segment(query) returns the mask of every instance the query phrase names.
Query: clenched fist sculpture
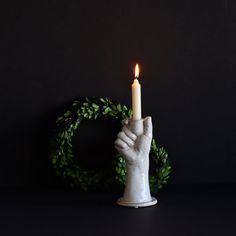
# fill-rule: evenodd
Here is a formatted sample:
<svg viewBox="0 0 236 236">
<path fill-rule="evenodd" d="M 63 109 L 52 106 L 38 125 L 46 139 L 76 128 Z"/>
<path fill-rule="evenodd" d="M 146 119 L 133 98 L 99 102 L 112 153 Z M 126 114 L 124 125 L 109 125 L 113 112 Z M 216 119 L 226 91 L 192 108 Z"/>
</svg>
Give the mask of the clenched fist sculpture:
<svg viewBox="0 0 236 236">
<path fill-rule="evenodd" d="M 144 207 L 154 205 L 158 202 L 155 198 L 151 197 L 149 183 L 149 155 L 152 138 L 152 122 L 151 117 L 146 117 L 145 119 L 137 120 L 127 120 L 124 125 L 121 132 L 119 132 L 117 138 L 115 142 L 115 147 L 121 155 L 125 158 L 127 170 L 126 183 L 124 194 L 125 195 L 116 202 L 120 205 L 135 207 Z"/>
</svg>

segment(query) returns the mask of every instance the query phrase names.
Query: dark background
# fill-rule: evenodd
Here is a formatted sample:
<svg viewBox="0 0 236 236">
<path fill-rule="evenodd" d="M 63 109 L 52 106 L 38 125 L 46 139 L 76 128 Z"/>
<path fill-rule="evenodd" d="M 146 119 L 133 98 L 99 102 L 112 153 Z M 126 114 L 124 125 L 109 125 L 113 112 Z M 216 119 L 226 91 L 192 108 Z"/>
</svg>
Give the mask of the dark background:
<svg viewBox="0 0 236 236">
<path fill-rule="evenodd" d="M 49 188 L 60 186 L 60 182 L 55 176 L 49 160 L 50 148 L 49 142 L 54 130 L 56 117 L 64 112 L 74 99 L 83 96 L 105 96 L 129 105 L 131 95 L 130 90 L 135 62 L 139 63 L 141 67 L 143 114 L 153 116 L 154 136 L 168 151 L 173 169 L 171 184 L 236 183 L 235 167 L 236 163 L 236 153 L 234 143 L 236 139 L 235 110 L 235 75 L 234 70 L 236 55 L 235 11 L 236 7 L 233 0 L 197 1 L 150 0 L 142 1 L 96 1 L 57 0 L 53 1 L 9 1 L 1 3 L 0 82 L 0 186 L 14 188 L 18 187 L 29 188 Z M 96 140 L 104 140 L 104 145 L 107 146 L 106 140 L 113 140 L 117 134 L 110 128 L 102 129 L 106 124 L 93 124 L 81 130 L 81 137 L 90 132 L 94 150 L 96 150 Z M 79 146 L 87 145 L 89 139 L 80 138 Z M 99 158 L 102 150 L 98 150 L 94 158 Z M 88 158 L 92 162 L 91 153 L 88 153 Z M 81 151 L 81 158 L 87 158 Z"/>
</svg>

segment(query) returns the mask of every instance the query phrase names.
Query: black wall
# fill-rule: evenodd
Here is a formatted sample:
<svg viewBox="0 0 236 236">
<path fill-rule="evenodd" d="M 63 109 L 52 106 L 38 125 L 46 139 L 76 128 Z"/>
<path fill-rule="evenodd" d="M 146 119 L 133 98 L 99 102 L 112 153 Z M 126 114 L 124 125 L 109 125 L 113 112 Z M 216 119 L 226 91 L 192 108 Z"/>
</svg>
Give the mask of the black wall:
<svg viewBox="0 0 236 236">
<path fill-rule="evenodd" d="M 159 0 L 141 1 L 137 0 L 123 1 L 92 1 L 61 0 L 57 1 L 8 1 L 1 6 L 0 79 L 0 186 L 49 187 L 61 185 L 55 177 L 48 158 L 50 151 L 49 140 L 53 132 L 56 117 L 64 112 L 74 99 L 83 96 L 105 96 L 129 105 L 130 101 L 130 88 L 132 81 L 134 64 L 138 62 L 141 66 L 141 77 L 143 100 L 143 115 L 152 115 L 154 124 L 154 135 L 168 150 L 173 169 L 172 183 L 227 183 L 236 181 L 235 167 L 236 163 L 236 153 L 234 145 L 236 129 L 235 120 L 235 83 L 234 62 L 236 58 L 235 7 L 234 0 L 199 0 L 173 1 Z M 92 141 L 96 150 L 96 139 L 114 139 L 116 133 L 108 131 L 99 136 L 98 131 Z M 82 134 L 92 133 L 94 125 L 87 125 Z M 83 146 L 83 139 L 80 137 L 80 145 Z M 101 154 L 98 150 L 96 158 Z"/>
</svg>

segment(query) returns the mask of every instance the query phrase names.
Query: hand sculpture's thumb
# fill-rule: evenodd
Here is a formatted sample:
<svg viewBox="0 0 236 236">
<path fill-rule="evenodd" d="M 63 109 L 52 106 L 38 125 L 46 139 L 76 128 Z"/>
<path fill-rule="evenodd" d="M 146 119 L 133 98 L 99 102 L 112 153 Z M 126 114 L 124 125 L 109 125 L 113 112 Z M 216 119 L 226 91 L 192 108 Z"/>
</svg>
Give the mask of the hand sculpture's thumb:
<svg viewBox="0 0 236 236">
<path fill-rule="evenodd" d="M 147 117 L 143 120 L 143 124 L 144 128 L 143 134 L 147 136 L 152 137 L 152 131 L 153 133 L 152 129 L 153 130 L 152 124 L 152 120 L 150 116 L 148 117 Z"/>
</svg>

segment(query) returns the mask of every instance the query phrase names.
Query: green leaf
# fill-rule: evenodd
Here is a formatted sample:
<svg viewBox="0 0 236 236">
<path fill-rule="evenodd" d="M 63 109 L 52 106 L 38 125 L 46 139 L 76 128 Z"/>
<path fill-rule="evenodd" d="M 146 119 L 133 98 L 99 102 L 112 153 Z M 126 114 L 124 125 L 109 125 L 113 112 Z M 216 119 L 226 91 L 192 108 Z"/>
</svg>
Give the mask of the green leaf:
<svg viewBox="0 0 236 236">
<path fill-rule="evenodd" d="M 92 106 L 93 107 L 96 109 L 99 109 L 99 106 L 97 104 L 93 103 Z"/>
<path fill-rule="evenodd" d="M 119 103 L 117 106 L 117 109 L 120 113 L 122 111 L 121 106 Z"/>
</svg>

